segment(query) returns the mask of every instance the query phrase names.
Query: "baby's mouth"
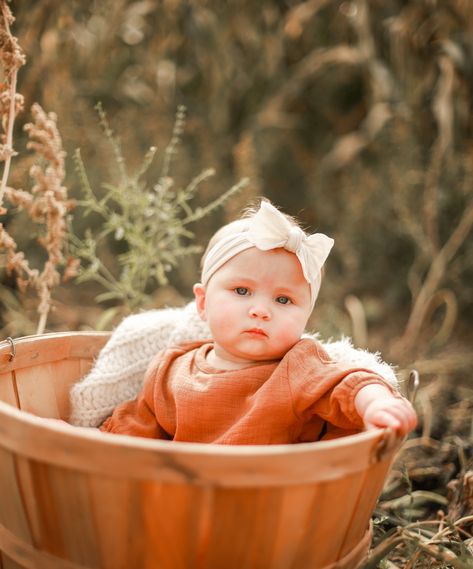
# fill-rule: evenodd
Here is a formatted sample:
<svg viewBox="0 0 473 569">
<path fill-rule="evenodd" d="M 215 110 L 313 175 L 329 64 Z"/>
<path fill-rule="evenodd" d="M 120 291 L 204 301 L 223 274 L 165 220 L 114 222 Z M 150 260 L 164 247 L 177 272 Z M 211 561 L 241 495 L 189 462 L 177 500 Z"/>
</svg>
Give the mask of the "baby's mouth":
<svg viewBox="0 0 473 569">
<path fill-rule="evenodd" d="M 245 331 L 245 332 L 251 335 L 253 335 L 263 337 L 267 337 L 268 335 L 263 329 L 259 328 L 252 328 Z"/>
</svg>

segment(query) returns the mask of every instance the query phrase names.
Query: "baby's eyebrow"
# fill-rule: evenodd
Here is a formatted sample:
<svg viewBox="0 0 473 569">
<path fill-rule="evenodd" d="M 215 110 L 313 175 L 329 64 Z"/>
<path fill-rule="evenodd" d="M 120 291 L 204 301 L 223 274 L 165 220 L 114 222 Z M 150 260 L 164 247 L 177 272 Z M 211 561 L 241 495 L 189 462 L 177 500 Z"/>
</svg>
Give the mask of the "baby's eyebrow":
<svg viewBox="0 0 473 569">
<path fill-rule="evenodd" d="M 225 280 L 225 286 L 243 286 L 256 287 L 260 281 L 256 278 L 253 278 L 247 275 L 229 275 Z M 304 280 L 304 285 L 300 284 L 297 284 L 291 287 L 284 284 L 274 284 L 273 289 L 274 293 L 278 295 L 284 295 L 293 296 L 297 294 L 306 283 Z"/>
<path fill-rule="evenodd" d="M 247 276 L 230 276 L 227 278 L 227 282 L 232 283 L 236 283 L 240 284 L 242 283 L 253 284 L 257 283 L 257 281 Z"/>
</svg>

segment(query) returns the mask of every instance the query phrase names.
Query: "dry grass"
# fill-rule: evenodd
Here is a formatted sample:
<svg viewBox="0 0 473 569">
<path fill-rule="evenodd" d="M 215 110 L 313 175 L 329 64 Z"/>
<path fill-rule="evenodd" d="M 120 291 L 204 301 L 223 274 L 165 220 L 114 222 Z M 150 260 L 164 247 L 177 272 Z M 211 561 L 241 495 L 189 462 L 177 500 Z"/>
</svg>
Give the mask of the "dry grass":
<svg viewBox="0 0 473 569">
<path fill-rule="evenodd" d="M 10 26 L 14 19 L 5 0 L 0 0 L 0 22 L 1 62 L 4 80 L 0 94 L 3 132 L 0 159 L 4 161 L 4 166 L 0 190 L 0 214 L 4 216 L 9 213 L 4 204 L 4 197 L 11 206 L 27 212 L 29 219 L 43 230 L 37 240 L 46 253 L 46 259 L 41 270 L 32 267 L 24 252 L 20 250 L 13 236 L 8 232 L 3 223 L 0 223 L 0 250 L 4 257 L 4 264 L 7 274 L 16 273 L 16 282 L 19 290 L 24 292 L 28 287 L 33 287 L 39 296 L 37 333 L 42 333 L 45 329 L 47 317 L 52 305 L 51 292 L 60 282 L 59 266 L 67 265 L 63 277 L 68 278 L 74 274 L 75 260 L 69 259 L 65 262 L 63 252 L 65 247 L 67 230 L 67 216 L 72 207 L 72 202 L 67 199 L 67 190 L 63 183 L 65 175 L 65 155 L 57 126 L 57 116 L 53 113 L 46 114 L 38 103 L 31 107 L 33 121 L 24 126 L 29 138 L 27 148 L 34 152 L 38 161 L 30 169 L 30 175 L 34 184 L 29 192 L 7 186 L 12 160 L 16 153 L 13 148 L 13 131 L 15 118 L 22 108 L 22 97 L 16 92 L 17 74 L 20 67 L 26 62 L 17 40 L 11 33 Z"/>
<path fill-rule="evenodd" d="M 433 383 L 420 395 L 421 431 L 418 436 L 407 441 L 396 461 L 374 516 L 375 526 L 374 548 L 364 569 L 379 567 L 385 568 L 422 569 L 426 567 L 449 567 L 465 569 L 473 567 L 473 445 L 471 441 L 473 400 L 473 389 L 456 390 L 454 398 L 450 392 L 446 402 L 445 387 Z M 436 392 L 433 401 L 427 392 L 432 396 Z"/>
</svg>

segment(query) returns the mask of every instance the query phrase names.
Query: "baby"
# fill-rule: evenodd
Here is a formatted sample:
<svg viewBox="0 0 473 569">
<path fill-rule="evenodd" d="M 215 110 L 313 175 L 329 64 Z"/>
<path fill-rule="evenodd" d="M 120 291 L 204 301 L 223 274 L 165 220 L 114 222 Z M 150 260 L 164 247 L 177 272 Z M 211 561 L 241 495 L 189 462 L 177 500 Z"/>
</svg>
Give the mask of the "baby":
<svg viewBox="0 0 473 569">
<path fill-rule="evenodd" d="M 184 344 L 166 349 L 158 353 L 147 370 L 144 387 L 135 399 L 119 405 L 101 427 L 102 431 L 178 441 L 229 444 L 280 444 L 305 442 L 332 438 L 359 432 L 365 427 L 389 427 L 404 436 L 416 426 L 416 415 L 411 405 L 374 372 L 332 361 L 321 345 L 312 338 L 301 338 L 320 289 L 322 267 L 333 245 L 333 240 L 322 234 L 307 235 L 294 220 L 283 214 L 267 201 L 262 201 L 258 210 L 237 221 L 224 226 L 212 239 L 204 256 L 201 281 L 193 286 L 198 313 L 207 323 L 212 335 L 212 340 Z"/>
</svg>

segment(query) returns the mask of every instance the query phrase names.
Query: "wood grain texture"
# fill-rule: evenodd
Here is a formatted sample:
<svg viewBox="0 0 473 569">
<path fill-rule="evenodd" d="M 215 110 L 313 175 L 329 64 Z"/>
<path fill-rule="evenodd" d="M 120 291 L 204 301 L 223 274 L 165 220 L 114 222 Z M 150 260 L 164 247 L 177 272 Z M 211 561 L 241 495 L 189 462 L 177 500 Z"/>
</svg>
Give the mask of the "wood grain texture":
<svg viewBox="0 0 473 569">
<path fill-rule="evenodd" d="M 55 556 L 43 551 L 41 551 L 25 543 L 12 533 L 0 524 L 0 546 L 2 549 L 2 559 L 6 566 L 11 568 L 34 569 L 92 569 Z"/>
<path fill-rule="evenodd" d="M 24 569 L 24 565 L 20 565 L 17 563 L 12 559 L 5 555 L 0 552 L 0 569 Z"/>
<path fill-rule="evenodd" d="M 21 409 L 40 417 L 46 417 L 60 419 L 66 419 L 69 414 L 69 391 L 72 377 L 76 380 L 80 377 L 81 369 L 81 359 L 72 359 L 41 364 L 34 367 L 29 367 L 16 371 L 16 381 L 18 397 Z"/>
<path fill-rule="evenodd" d="M 127 569 L 133 567 L 143 567 L 143 561 L 146 547 L 143 529 L 143 514 L 141 504 L 142 494 L 138 485 L 129 480 L 106 476 L 98 477 L 94 476 L 89 478 L 89 491 L 93 512 L 94 526 L 99 546 L 101 563 L 100 567 L 104 569 Z"/>
<path fill-rule="evenodd" d="M 32 543 L 32 539 L 27 517 L 25 511 L 22 495 L 22 490 L 17 475 L 15 454 L 0 447 L 0 523 L 24 541 L 28 543 Z"/>
<path fill-rule="evenodd" d="M 4 373 L 0 374 L 0 400 L 5 402 L 13 407 L 17 407 L 17 397 L 15 393 L 15 375 L 13 371 L 11 371 Z"/>
</svg>

